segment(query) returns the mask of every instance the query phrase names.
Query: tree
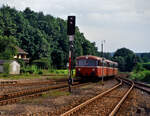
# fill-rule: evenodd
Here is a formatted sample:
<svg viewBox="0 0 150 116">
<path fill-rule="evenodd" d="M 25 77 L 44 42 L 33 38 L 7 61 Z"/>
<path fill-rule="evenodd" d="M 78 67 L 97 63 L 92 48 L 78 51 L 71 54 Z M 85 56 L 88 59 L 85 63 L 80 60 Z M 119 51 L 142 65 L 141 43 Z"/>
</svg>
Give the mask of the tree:
<svg viewBox="0 0 150 116">
<path fill-rule="evenodd" d="M 16 50 L 15 45 L 17 44 L 16 39 L 12 36 L 6 37 L 8 36 L 2 36 L 4 37 L 0 36 L 0 59 L 12 59 L 16 54 Z"/>
<path fill-rule="evenodd" d="M 130 50 L 126 48 L 123 48 L 119 49 L 114 53 L 113 60 L 117 62 L 118 62 L 120 71 L 132 71 L 132 70 L 136 63 L 136 56 L 133 51 Z"/>
<path fill-rule="evenodd" d="M 50 15 L 45 15 L 41 12 L 35 12 L 30 9 L 31 8 L 27 8 L 22 12 L 23 11 L 18 11 L 15 9 L 8 6 L 3 6 L 0 10 L 0 36 L 3 38 L 16 38 L 17 44 L 20 48 L 24 49 L 25 51 L 29 53 L 30 60 L 31 62 L 30 63 L 32 64 L 32 61 L 38 60 L 43 58 L 43 57 L 48 59 L 54 67 L 58 68 L 65 67 L 68 61 L 69 45 L 69 40 L 67 34 L 67 21 L 64 20 L 60 18 L 56 18 Z M 84 34 L 80 32 L 78 27 L 76 27 L 75 39 L 74 46 L 74 58 L 81 55 L 99 55 L 97 48 L 94 43 L 91 42 L 85 38 Z M 8 54 L 14 54 L 11 50 L 7 49 L 9 51 L 5 51 L 5 55 Z M 10 56 L 14 56 L 12 55 L 8 55 L 7 58 Z M 4 44 L 3 42 L 1 45 Z"/>
</svg>

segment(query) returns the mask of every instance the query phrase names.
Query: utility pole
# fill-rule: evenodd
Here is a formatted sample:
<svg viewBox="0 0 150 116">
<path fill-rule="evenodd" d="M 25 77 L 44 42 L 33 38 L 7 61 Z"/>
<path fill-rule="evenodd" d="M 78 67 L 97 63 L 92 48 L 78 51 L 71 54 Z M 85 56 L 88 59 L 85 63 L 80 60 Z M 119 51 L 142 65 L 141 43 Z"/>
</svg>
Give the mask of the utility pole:
<svg viewBox="0 0 150 116">
<path fill-rule="evenodd" d="M 72 81 L 73 81 L 71 76 L 72 76 L 73 63 L 72 59 L 73 61 L 73 49 L 74 45 L 73 47 L 74 40 L 75 28 L 75 16 L 68 16 L 67 25 L 67 33 L 69 37 L 69 70 L 68 83 L 69 91 L 71 94 L 71 89 Z"/>
<path fill-rule="evenodd" d="M 103 49 L 105 41 L 106 40 L 102 40 L 101 44 L 101 48 L 102 52 L 101 50 L 102 54 L 102 85 L 104 85 L 104 55 L 103 51 L 104 53 Z"/>
</svg>

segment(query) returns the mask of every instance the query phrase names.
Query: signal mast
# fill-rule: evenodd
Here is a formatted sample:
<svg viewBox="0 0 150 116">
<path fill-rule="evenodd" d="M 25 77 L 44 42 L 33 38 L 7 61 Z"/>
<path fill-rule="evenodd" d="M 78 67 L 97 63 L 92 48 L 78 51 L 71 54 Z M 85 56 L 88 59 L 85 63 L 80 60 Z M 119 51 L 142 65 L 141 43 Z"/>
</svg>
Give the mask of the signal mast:
<svg viewBox="0 0 150 116">
<path fill-rule="evenodd" d="M 69 92 L 71 92 L 71 88 L 72 82 L 73 81 L 71 76 L 72 76 L 73 63 L 72 59 L 73 61 L 73 50 L 74 46 L 73 45 L 74 41 L 75 27 L 75 16 L 68 16 L 67 25 L 67 34 L 69 37 L 69 73 L 68 82 Z"/>
</svg>

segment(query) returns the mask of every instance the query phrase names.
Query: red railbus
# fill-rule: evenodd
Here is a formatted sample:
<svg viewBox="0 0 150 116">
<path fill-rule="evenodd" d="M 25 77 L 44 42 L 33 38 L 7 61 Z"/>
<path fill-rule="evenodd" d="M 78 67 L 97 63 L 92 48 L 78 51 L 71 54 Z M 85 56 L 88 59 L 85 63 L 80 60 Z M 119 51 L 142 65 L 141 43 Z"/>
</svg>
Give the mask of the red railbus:
<svg viewBox="0 0 150 116">
<path fill-rule="evenodd" d="M 76 76 L 81 77 L 100 77 L 105 76 L 103 77 L 109 76 L 113 76 L 117 74 L 118 72 L 117 63 L 109 60 L 103 59 L 100 57 L 89 55 L 85 56 L 80 56 L 76 58 Z"/>
</svg>

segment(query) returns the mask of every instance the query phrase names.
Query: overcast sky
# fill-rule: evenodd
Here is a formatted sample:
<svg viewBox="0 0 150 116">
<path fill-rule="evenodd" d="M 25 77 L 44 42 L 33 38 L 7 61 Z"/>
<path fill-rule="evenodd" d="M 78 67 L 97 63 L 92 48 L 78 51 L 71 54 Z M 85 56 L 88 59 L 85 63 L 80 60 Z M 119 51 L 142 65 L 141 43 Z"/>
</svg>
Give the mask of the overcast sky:
<svg viewBox="0 0 150 116">
<path fill-rule="evenodd" d="M 0 0 L 0 7 L 4 4 L 10 6 L 10 7 L 14 7 L 18 10 L 23 10 L 27 7 L 29 7 L 33 10 L 37 12 L 41 11 L 45 14 L 50 14 L 56 17 L 58 17 L 62 18 L 66 20 L 68 15 L 75 15 L 76 17 L 76 21 L 77 25 L 82 33 L 84 33 L 85 37 L 92 42 L 96 42 L 96 45 L 100 52 L 101 48 L 100 46 L 102 40 L 105 40 L 104 49 L 105 52 L 113 52 L 120 48 L 125 47 L 130 49 L 134 51 L 135 52 L 150 52 L 150 0 Z"/>
</svg>

